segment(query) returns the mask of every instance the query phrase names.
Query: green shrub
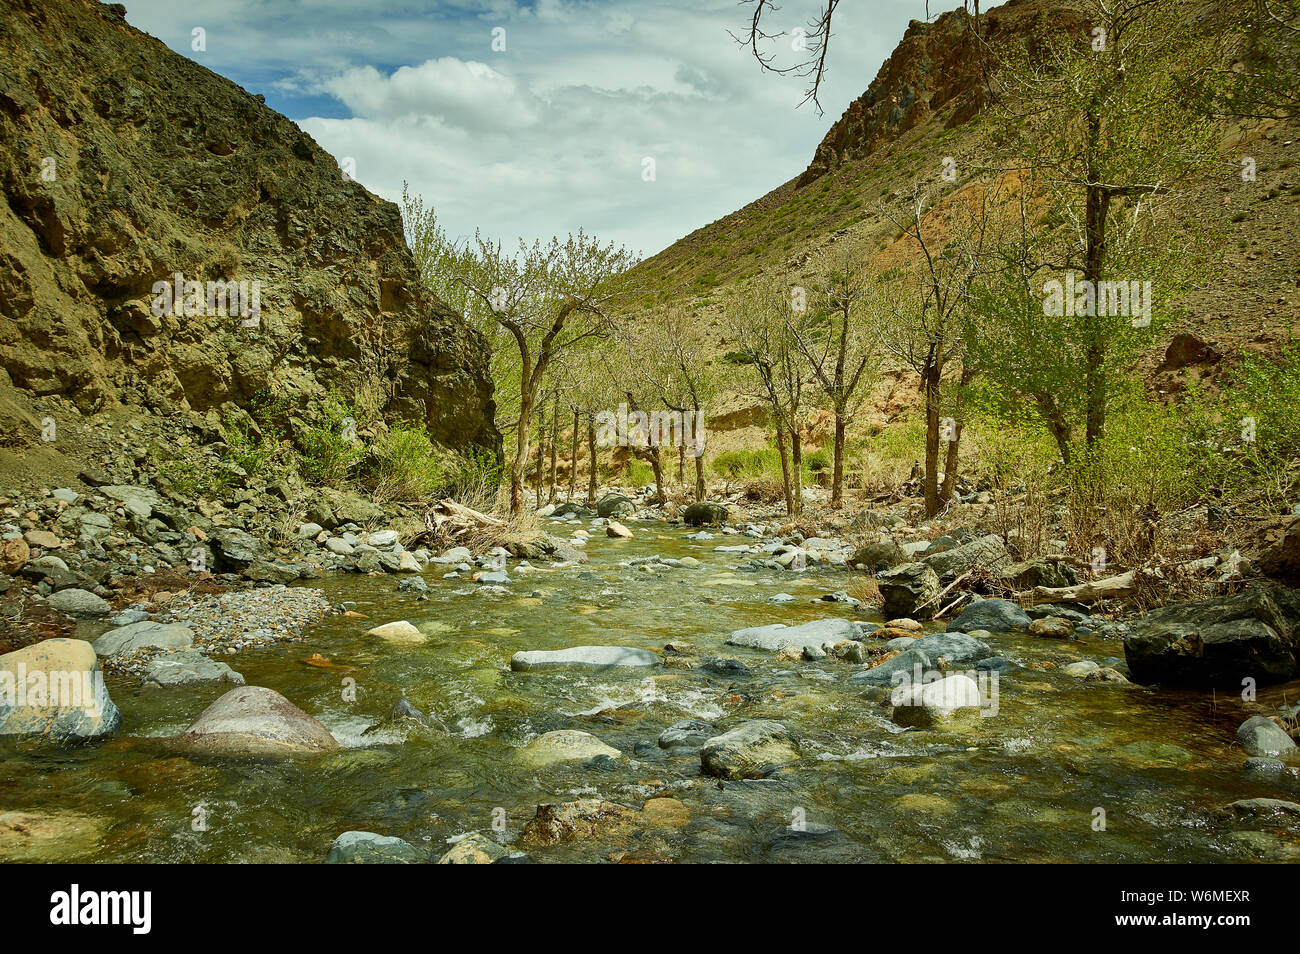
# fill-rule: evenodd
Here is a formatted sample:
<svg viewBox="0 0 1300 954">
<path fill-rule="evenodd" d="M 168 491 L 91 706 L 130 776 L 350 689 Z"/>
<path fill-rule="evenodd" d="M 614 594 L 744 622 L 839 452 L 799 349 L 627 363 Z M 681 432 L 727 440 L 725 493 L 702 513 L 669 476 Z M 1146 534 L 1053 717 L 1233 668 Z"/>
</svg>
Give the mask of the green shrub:
<svg viewBox="0 0 1300 954">
<path fill-rule="evenodd" d="M 304 419 L 294 436 L 294 443 L 299 453 L 300 470 L 305 479 L 313 483 L 338 486 L 347 480 L 352 469 L 364 457 L 364 447 L 354 436 L 357 425 L 354 408 L 332 390 L 323 399 L 311 402 Z"/>
<path fill-rule="evenodd" d="M 378 500 L 416 500 L 430 497 L 445 484 L 445 476 L 433 443 L 422 425 L 403 423 L 395 426 L 376 440 L 374 448 L 375 471 L 373 477 L 372 494 Z"/>
</svg>

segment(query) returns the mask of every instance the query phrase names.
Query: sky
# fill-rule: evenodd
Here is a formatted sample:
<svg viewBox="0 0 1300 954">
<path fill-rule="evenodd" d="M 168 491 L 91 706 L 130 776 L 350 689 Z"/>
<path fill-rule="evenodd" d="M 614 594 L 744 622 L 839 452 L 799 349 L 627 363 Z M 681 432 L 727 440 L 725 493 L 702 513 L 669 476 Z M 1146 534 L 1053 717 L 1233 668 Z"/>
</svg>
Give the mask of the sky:
<svg viewBox="0 0 1300 954">
<path fill-rule="evenodd" d="M 752 7 L 729 0 L 484 0 L 474 3 L 359 0 L 127 0 L 127 20 L 180 53 L 266 98 L 267 104 L 296 122 L 374 193 L 399 203 L 404 182 L 432 206 L 451 238 L 547 238 L 581 229 L 649 256 L 771 190 L 804 170 L 831 123 L 864 91 L 913 18 L 925 18 L 924 0 L 843 0 L 837 10 L 821 116 L 802 100 L 803 79 L 765 73 L 727 31 L 743 34 Z M 795 29 L 806 26 L 821 0 L 789 0 L 765 22 L 765 30 L 788 34 L 770 45 L 780 64 L 794 62 Z"/>
</svg>

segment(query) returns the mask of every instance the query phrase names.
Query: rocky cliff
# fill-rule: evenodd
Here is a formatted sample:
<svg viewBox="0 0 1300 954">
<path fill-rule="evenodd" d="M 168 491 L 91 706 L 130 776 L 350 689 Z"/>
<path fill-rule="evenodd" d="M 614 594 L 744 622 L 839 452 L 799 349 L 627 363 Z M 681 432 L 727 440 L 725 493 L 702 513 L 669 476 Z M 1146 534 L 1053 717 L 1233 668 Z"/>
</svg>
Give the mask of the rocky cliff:
<svg viewBox="0 0 1300 954">
<path fill-rule="evenodd" d="M 210 411 L 230 402 L 240 405 L 262 390 L 302 401 L 331 389 L 364 400 L 390 418 L 424 419 L 435 439 L 453 448 L 498 448 L 486 347 L 481 337 L 420 286 L 396 206 L 343 176 L 335 160 L 292 122 L 263 105 L 263 101 L 127 24 L 122 7 L 88 0 L 0 0 L 0 300 L 0 397 L 6 407 L 30 397 L 64 396 L 84 414 L 121 404 L 169 414 Z M 226 282 L 247 282 L 243 309 L 223 295 Z M 158 282 L 177 283 L 182 292 L 173 303 L 160 297 Z"/>
<path fill-rule="evenodd" d="M 1064 0 L 1012 0 L 981 15 L 977 37 L 974 18 L 962 8 L 945 13 L 930 23 L 913 19 L 904 36 L 862 96 L 850 104 L 819 145 L 809 167 L 796 182 L 802 188 L 848 160 L 864 158 L 884 144 L 933 117 L 941 117 L 945 128 L 957 127 L 972 118 L 982 107 L 987 86 L 981 74 L 981 44 L 993 44 L 1009 36 L 1025 38 L 1032 49 L 1034 39 L 1049 30 L 1072 30 L 1081 34 L 1085 19 Z"/>
</svg>

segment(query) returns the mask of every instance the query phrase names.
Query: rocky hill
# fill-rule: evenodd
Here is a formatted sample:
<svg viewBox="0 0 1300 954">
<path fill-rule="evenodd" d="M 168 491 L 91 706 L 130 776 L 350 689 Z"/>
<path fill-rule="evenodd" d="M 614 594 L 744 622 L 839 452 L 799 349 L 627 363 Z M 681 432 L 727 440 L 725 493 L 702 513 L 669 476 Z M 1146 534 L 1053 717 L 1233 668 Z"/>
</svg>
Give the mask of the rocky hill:
<svg viewBox="0 0 1300 954">
<path fill-rule="evenodd" d="M 781 186 L 732 213 L 693 232 L 638 266 L 637 277 L 646 310 L 670 300 L 687 302 L 715 339 L 719 356 L 728 351 L 719 320 L 728 298 L 759 276 L 777 272 L 795 281 L 812 279 L 812 254 L 831 247 L 848 248 L 884 268 L 903 264 L 916 255 L 915 243 L 903 236 L 895 222 L 906 219 L 913 182 L 931 189 L 931 215 L 942 218 L 948 205 L 980 180 L 978 170 L 991 152 L 980 63 L 968 13 L 958 8 L 928 22 L 914 21 L 863 94 L 831 126 L 804 169 Z M 1294 265 L 1300 254 L 1295 222 L 1300 218 L 1300 180 L 1295 162 L 1296 121 L 1268 119 L 1232 124 L 1224 135 L 1228 155 L 1252 155 L 1264 172 L 1256 182 L 1245 182 L 1231 170 L 1193 185 L 1180 200 L 1179 226 L 1214 239 L 1216 269 L 1177 302 L 1184 314 L 1168 325 L 1141 363 L 1149 387 L 1155 394 L 1174 395 L 1193 381 L 1215 382 L 1242 351 L 1272 354 L 1300 328 L 1300 302 Z M 1031 48 L 1045 30 L 1084 24 L 1071 0 L 1011 0 L 981 14 L 980 35 L 990 43 L 1021 36 Z M 892 419 L 902 407 L 919 399 L 914 382 L 887 374 L 867 408 L 877 420 Z M 1231 48 L 1227 10 L 1208 3 L 1200 7 L 1199 29 L 1220 38 L 1224 55 Z M 731 449 L 765 439 L 760 428 L 718 436 L 712 447 Z M 956 180 L 943 182 L 939 173 L 947 156 L 956 161 Z M 841 45 L 837 69 L 851 68 L 853 51 Z M 731 400 L 727 416 L 754 417 Z M 725 416 L 716 430 L 727 430 Z"/>
<path fill-rule="evenodd" d="M 83 416 L 123 406 L 172 417 L 209 416 L 230 402 L 242 406 L 261 391 L 302 403 L 333 388 L 389 418 L 423 420 L 436 440 L 454 449 L 498 448 L 485 342 L 454 313 L 421 289 L 396 208 L 345 177 L 334 160 L 296 125 L 247 92 L 127 24 L 122 7 L 88 0 L 0 0 L 0 288 L 0 426 L 6 446 L 37 441 L 38 404 L 70 402 Z M 222 297 L 226 282 L 248 282 L 243 310 Z M 159 281 L 175 284 L 178 273 L 182 283 L 176 303 L 160 298 Z"/>
</svg>

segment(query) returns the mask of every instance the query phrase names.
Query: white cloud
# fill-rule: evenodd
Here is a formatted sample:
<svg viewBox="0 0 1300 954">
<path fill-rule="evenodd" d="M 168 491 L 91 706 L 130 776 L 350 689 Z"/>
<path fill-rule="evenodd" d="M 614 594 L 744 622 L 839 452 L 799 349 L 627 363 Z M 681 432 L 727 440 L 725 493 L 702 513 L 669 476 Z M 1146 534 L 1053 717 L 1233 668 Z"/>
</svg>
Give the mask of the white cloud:
<svg viewBox="0 0 1300 954">
<path fill-rule="evenodd" d="M 433 3 L 420 12 L 401 0 L 284 2 L 132 0 L 127 17 L 185 54 L 273 100 L 334 156 L 355 158 L 359 182 L 388 199 L 399 200 L 403 181 L 429 201 L 452 234 L 533 237 L 584 229 L 651 254 L 802 172 L 829 125 L 864 90 L 912 17 L 924 16 L 921 0 L 864 0 L 840 5 L 823 101 L 827 115 L 795 107 L 803 94 L 800 80 L 764 74 L 727 31 L 742 32 L 749 9 L 730 0 L 554 0 Z M 792 0 L 768 28 L 789 30 L 805 22 L 821 0 Z M 188 49 L 192 25 L 209 25 L 209 51 L 202 55 Z M 492 52 L 492 27 L 506 28 L 506 51 Z M 657 181 L 642 181 L 642 158 L 656 159 Z"/>
</svg>

